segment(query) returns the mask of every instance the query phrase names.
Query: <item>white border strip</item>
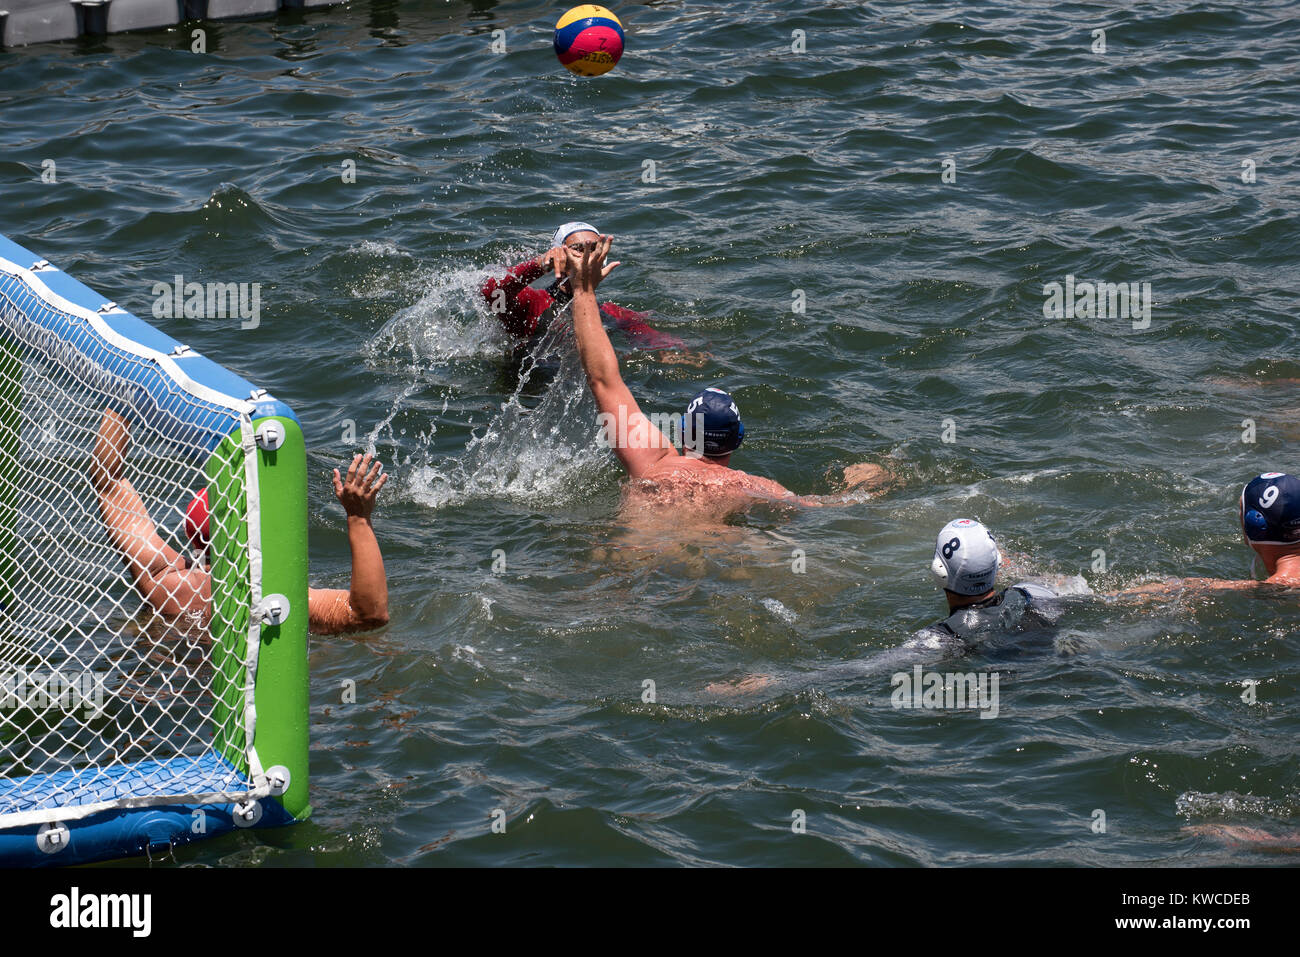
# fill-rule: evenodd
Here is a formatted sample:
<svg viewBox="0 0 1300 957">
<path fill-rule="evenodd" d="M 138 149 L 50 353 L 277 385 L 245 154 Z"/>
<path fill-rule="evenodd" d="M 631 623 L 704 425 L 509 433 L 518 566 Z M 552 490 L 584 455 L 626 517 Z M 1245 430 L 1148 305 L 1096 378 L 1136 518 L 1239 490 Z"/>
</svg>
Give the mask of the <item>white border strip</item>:
<svg viewBox="0 0 1300 957">
<path fill-rule="evenodd" d="M 176 384 L 196 398 L 250 417 L 256 410 L 255 404 L 248 398 L 238 399 L 197 382 L 184 373 L 171 356 L 138 343 L 113 330 L 98 313 L 69 301 L 49 289 L 36 273 L 0 256 L 0 270 L 18 277 L 43 301 L 52 308 L 84 320 L 108 343 L 128 353 L 157 363 Z M 56 267 L 50 266 L 42 272 L 63 272 Z M 128 313 L 119 307 L 112 311 Z"/>
<path fill-rule="evenodd" d="M 265 798 L 270 794 L 269 786 L 264 781 L 261 785 L 242 791 L 197 793 L 199 794 L 138 796 L 82 805 L 71 805 L 20 812 L 5 816 L 3 829 L 8 830 L 36 824 L 77 821 L 106 810 L 145 808 L 175 804 L 218 805 L 241 803 L 249 800 Z"/>
<path fill-rule="evenodd" d="M 249 775 L 256 789 L 266 788 L 267 784 L 264 771 L 255 746 L 256 720 L 256 683 L 262 623 L 263 567 L 261 537 L 260 492 L 258 475 L 257 452 L 258 448 L 251 420 L 245 415 L 241 421 L 241 437 L 245 460 L 245 483 L 250 586 L 251 592 L 250 619 L 246 645 L 244 709 L 246 759 L 249 765 Z"/>
</svg>

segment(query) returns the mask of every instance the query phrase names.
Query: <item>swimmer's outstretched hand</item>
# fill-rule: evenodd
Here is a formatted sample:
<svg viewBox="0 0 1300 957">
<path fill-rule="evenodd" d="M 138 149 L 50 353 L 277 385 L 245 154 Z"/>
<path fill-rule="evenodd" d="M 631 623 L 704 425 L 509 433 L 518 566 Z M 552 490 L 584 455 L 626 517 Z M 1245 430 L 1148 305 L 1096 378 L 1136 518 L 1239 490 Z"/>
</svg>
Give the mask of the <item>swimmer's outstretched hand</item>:
<svg viewBox="0 0 1300 957">
<path fill-rule="evenodd" d="M 354 517 L 368 520 L 374 507 L 377 494 L 387 482 L 388 474 L 382 472 L 382 463 L 368 452 L 364 455 L 356 454 L 348 470 L 346 479 L 342 479 L 338 468 L 333 470 L 334 493 L 350 518 Z"/>
<path fill-rule="evenodd" d="M 1218 839 L 1234 846 L 1246 845 L 1262 851 L 1296 852 L 1300 850 L 1300 833 L 1293 833 L 1289 835 L 1275 835 L 1263 829 L 1239 825 L 1206 824 L 1186 826 L 1182 828 L 1182 832 Z"/>
<path fill-rule="evenodd" d="M 549 250 L 538 258 L 537 262 L 546 269 L 553 270 L 556 280 L 564 277 L 567 266 L 566 249 L 560 245 Z"/>
<path fill-rule="evenodd" d="M 568 272 L 574 292 L 594 292 L 599 283 L 611 272 L 622 263 L 617 261 L 609 264 L 604 263 L 612 243 L 613 236 L 602 234 L 595 250 L 585 250 L 581 252 L 566 247 L 564 251 L 567 257 Z"/>
</svg>

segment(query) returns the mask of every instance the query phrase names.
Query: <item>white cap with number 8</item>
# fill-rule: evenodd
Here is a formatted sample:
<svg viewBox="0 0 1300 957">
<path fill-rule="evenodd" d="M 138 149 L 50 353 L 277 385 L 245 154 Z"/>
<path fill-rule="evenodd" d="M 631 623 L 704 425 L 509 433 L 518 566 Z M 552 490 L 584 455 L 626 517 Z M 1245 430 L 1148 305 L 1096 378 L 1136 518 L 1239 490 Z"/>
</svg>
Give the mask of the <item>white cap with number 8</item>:
<svg viewBox="0 0 1300 957">
<path fill-rule="evenodd" d="M 939 533 L 931 569 L 938 583 L 949 591 L 965 596 L 982 595 L 994 587 L 1001 556 L 992 535 L 981 523 L 972 519 L 959 519 L 949 522 Z"/>
</svg>

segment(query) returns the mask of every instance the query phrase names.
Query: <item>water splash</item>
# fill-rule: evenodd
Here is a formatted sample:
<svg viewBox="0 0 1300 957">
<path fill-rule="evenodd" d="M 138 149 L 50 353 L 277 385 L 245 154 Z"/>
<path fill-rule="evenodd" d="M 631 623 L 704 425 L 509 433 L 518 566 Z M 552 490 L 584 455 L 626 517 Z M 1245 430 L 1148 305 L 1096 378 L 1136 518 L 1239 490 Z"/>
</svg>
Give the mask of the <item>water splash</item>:
<svg viewBox="0 0 1300 957">
<path fill-rule="evenodd" d="M 554 317 L 547 332 L 523 359 L 514 391 L 497 409 L 485 426 L 473 433 L 460 454 L 446 457 L 431 447 L 437 430 L 430 414 L 413 406 L 416 396 L 431 387 L 439 366 L 469 358 L 509 361 L 516 344 L 486 308 L 479 291 L 487 278 L 503 270 L 464 269 L 427 272 L 428 286 L 417 302 L 397 312 L 365 348 L 371 364 L 392 366 L 404 383 L 388 411 L 367 437 L 372 452 L 382 440 L 401 447 L 406 429 L 395 435 L 393 423 L 400 413 L 411 412 L 427 425 L 418 430 L 416 449 L 408 449 L 395 496 L 433 508 L 479 499 L 505 499 L 533 504 L 554 504 L 568 501 L 595 479 L 607 456 L 595 444 L 595 415 L 573 340 L 567 306 Z M 441 391 L 443 414 L 452 398 L 450 386 Z"/>
<path fill-rule="evenodd" d="M 797 614 L 775 598 L 764 598 L 761 603 L 769 612 L 782 621 L 787 624 L 793 624 L 798 618 Z"/>
<path fill-rule="evenodd" d="M 1180 817 L 1191 820 L 1200 819 L 1237 819 L 1245 817 L 1269 817 L 1285 820 L 1295 817 L 1300 811 L 1300 798 L 1294 796 L 1281 798 L 1246 795 L 1234 792 L 1210 793 L 1188 791 L 1179 795 L 1175 801 L 1175 813 Z"/>
<path fill-rule="evenodd" d="M 483 431 L 472 436 L 461 456 L 437 464 L 428 462 L 411 470 L 410 487 L 414 501 L 433 507 L 475 498 L 502 498 L 535 504 L 571 501 L 576 492 L 592 483 L 607 455 L 594 445 L 595 417 L 566 316 L 557 316 L 546 335 L 524 361 L 515 391 L 502 405 Z M 528 407 L 523 400 L 529 385 L 543 365 L 554 373 L 538 401 Z"/>
<path fill-rule="evenodd" d="M 482 285 L 493 276 L 500 276 L 505 269 L 462 268 L 450 270 L 431 268 L 419 271 L 413 282 L 423 291 L 416 302 L 399 310 L 362 350 L 367 362 L 377 366 L 410 363 L 413 370 L 421 370 L 430 364 L 468 358 L 504 358 L 514 346 L 511 338 L 489 312 L 480 292 Z"/>
</svg>

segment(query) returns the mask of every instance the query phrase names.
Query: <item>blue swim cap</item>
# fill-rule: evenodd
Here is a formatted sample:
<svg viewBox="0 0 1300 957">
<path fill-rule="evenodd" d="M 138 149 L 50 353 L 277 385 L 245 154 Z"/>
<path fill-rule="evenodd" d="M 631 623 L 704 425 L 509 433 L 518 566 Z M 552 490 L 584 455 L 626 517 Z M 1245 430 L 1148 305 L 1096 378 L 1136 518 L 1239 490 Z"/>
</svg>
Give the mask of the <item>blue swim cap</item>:
<svg viewBox="0 0 1300 957">
<path fill-rule="evenodd" d="M 1261 474 L 1244 487 L 1240 502 L 1243 531 L 1251 544 L 1300 545 L 1300 480 L 1286 473 L 1270 472 Z"/>
<path fill-rule="evenodd" d="M 723 456 L 735 451 L 742 443 L 744 436 L 744 426 L 740 419 L 737 405 L 729 394 L 717 388 L 710 387 L 696 395 L 689 404 L 682 418 L 683 445 L 685 449 L 699 452 L 700 440 L 695 427 L 702 424 L 703 456 Z"/>
</svg>

